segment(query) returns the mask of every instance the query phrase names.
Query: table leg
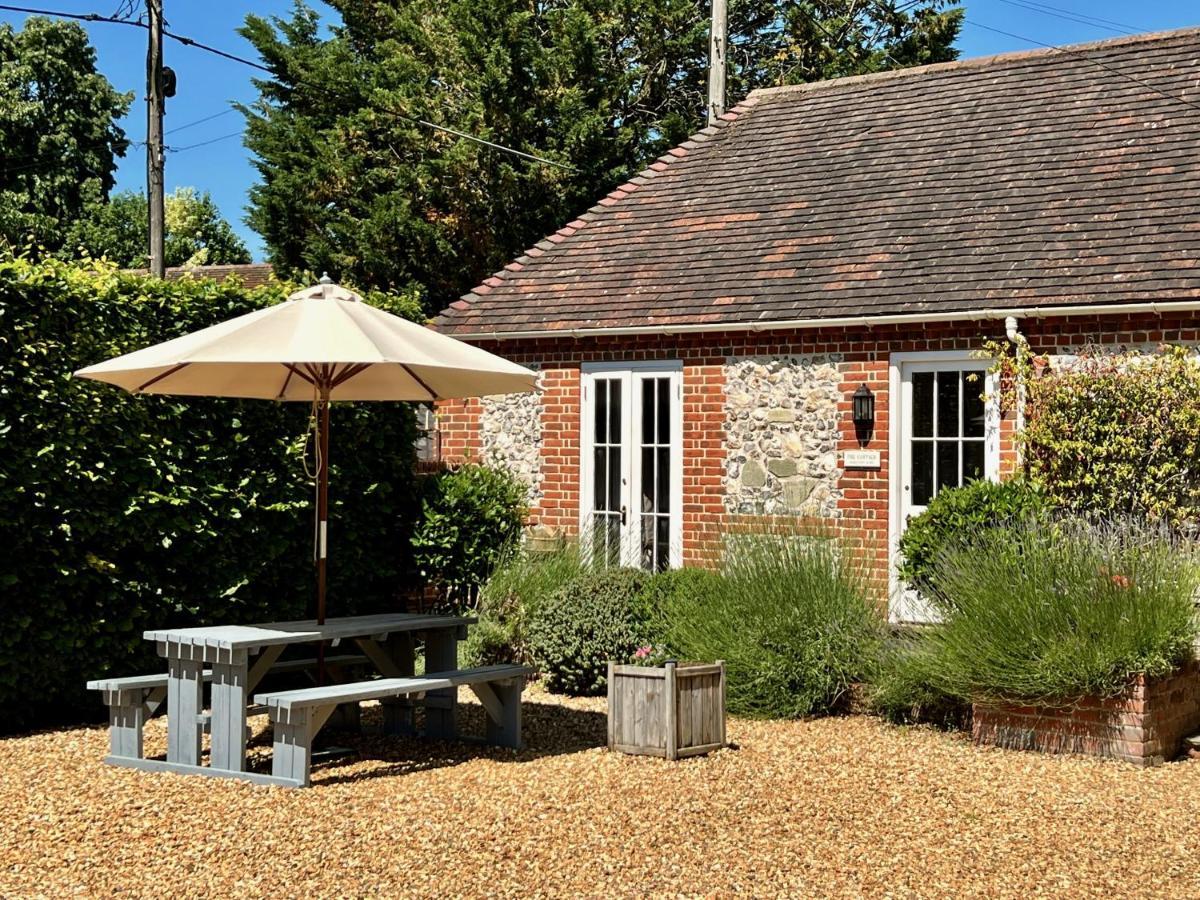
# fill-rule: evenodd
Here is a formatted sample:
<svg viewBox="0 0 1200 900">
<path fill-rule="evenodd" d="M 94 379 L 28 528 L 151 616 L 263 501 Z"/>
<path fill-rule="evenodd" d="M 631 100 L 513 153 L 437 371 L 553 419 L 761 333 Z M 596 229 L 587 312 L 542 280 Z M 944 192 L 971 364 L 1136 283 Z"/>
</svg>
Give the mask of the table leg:
<svg viewBox="0 0 1200 900">
<path fill-rule="evenodd" d="M 425 730 L 428 737 L 437 739 L 452 740 L 457 736 L 456 724 L 457 688 L 427 692 L 425 700 Z M 457 670 L 457 635 L 455 629 L 440 629 L 427 633 L 425 647 L 425 672 L 430 673 Z"/>
<path fill-rule="evenodd" d="M 248 655 L 247 650 L 235 650 L 212 664 L 211 711 L 211 741 L 210 764 L 212 768 L 238 772 L 245 770 L 247 717 Z"/>
<path fill-rule="evenodd" d="M 172 656 L 168 658 L 168 742 L 167 761 L 198 767 L 200 760 L 202 730 L 199 718 L 201 712 L 203 689 L 203 662 L 198 659 L 186 659 Z"/>
</svg>

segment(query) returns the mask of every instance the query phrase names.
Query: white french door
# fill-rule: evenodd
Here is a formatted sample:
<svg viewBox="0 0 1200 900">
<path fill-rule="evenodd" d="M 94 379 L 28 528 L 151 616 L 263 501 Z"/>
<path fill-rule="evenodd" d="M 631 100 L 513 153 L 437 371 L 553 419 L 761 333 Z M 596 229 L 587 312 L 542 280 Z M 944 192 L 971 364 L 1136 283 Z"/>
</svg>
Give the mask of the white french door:
<svg viewBox="0 0 1200 900">
<path fill-rule="evenodd" d="M 633 364 L 585 364 L 582 373 L 580 496 L 580 540 L 585 551 L 599 564 L 631 566 L 656 571 L 681 565 L 682 473 L 682 370 L 679 362 L 649 362 Z"/>
<path fill-rule="evenodd" d="M 893 432 L 898 467 L 892 478 L 896 539 L 902 534 L 911 518 L 922 513 L 939 491 L 981 479 L 999 479 L 998 411 L 992 399 L 995 392 L 988 361 L 972 359 L 969 355 L 951 351 L 912 359 L 893 359 L 893 389 L 899 388 L 898 434 Z M 937 618 L 931 606 L 915 591 L 900 583 L 893 592 L 892 619 L 909 622 L 930 622 Z"/>
</svg>

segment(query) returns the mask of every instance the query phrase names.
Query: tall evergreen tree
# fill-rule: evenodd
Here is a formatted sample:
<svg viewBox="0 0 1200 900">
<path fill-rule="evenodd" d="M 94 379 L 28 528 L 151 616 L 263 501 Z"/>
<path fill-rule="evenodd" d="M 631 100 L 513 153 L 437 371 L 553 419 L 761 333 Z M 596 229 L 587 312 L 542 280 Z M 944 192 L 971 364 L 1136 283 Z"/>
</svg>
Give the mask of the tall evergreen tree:
<svg viewBox="0 0 1200 900">
<path fill-rule="evenodd" d="M 87 205 L 106 200 L 115 183 L 116 159 L 126 152 L 129 142 L 115 121 L 127 112 L 133 95 L 119 93 L 96 69 L 96 57 L 83 28 L 75 24 L 32 16 L 18 32 L 9 24 L 0 25 L 0 242 L 19 247 L 31 239 L 54 250 L 62 243 L 65 226 L 81 214 Z"/>
<path fill-rule="evenodd" d="M 423 287 L 434 310 L 583 209 L 632 172 L 703 125 L 708 61 L 708 4 L 685 0 L 330 0 L 342 19 L 325 37 L 318 15 L 298 2 L 291 19 L 248 18 L 243 30 L 274 76 L 257 82 L 261 99 L 243 110 L 261 181 L 252 190 L 248 222 L 265 238 L 272 262 L 283 270 L 327 270 L 377 288 Z M 754 88 L 952 59 L 961 13 L 954 0 L 731 0 L 729 94 L 734 101 Z M 421 119 L 560 162 L 569 169 L 531 162 L 417 123 Z"/>
</svg>

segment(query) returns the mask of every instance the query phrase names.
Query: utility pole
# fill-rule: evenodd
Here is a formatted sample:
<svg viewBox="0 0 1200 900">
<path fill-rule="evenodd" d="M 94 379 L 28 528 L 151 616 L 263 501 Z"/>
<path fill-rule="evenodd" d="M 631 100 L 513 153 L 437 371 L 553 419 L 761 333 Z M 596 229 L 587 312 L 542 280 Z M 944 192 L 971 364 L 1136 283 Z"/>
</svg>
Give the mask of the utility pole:
<svg viewBox="0 0 1200 900">
<path fill-rule="evenodd" d="M 148 24 L 147 79 L 147 136 L 146 140 L 148 212 L 149 218 L 149 272 L 152 277 L 162 278 L 165 274 L 164 243 L 164 151 L 163 140 L 164 84 L 162 56 L 162 0 L 146 0 Z"/>
<path fill-rule="evenodd" d="M 710 36 L 710 48 L 708 94 L 708 110 L 707 121 L 710 126 L 725 112 L 727 31 L 727 0 L 712 0 L 712 14 Z"/>
</svg>

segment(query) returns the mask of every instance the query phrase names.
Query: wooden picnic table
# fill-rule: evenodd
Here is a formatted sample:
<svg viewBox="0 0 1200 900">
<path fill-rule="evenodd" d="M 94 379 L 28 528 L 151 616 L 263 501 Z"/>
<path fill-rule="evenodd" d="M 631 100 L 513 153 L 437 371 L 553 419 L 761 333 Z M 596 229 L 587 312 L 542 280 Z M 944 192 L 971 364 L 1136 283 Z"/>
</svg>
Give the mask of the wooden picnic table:
<svg viewBox="0 0 1200 900">
<path fill-rule="evenodd" d="M 457 642 L 466 638 L 466 627 L 477 620 L 468 617 L 413 614 L 381 614 L 327 619 L 322 626 L 311 620 L 260 624 L 147 630 L 143 636 L 157 645 L 157 652 L 167 660 L 168 751 L 166 761 L 144 760 L 119 761 L 140 768 L 212 775 L 245 772 L 247 704 L 257 685 L 289 645 L 353 641 L 382 676 L 392 678 L 414 675 L 415 636 L 424 633 L 427 671 L 454 670 L 457 666 Z M 426 700 L 426 732 L 434 737 L 453 736 L 455 690 L 430 692 Z M 201 766 L 204 668 L 211 669 L 210 761 L 207 768 Z M 399 702 L 385 711 L 385 724 L 392 730 L 403 730 L 406 717 L 411 727 L 411 708 Z"/>
</svg>

